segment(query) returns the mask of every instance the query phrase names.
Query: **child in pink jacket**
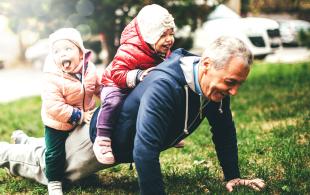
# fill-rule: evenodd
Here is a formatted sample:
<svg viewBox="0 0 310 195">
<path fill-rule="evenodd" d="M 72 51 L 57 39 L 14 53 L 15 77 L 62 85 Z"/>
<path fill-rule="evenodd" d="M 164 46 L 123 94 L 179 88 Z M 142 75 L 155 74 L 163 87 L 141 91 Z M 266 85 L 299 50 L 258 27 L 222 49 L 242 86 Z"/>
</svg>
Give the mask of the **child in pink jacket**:
<svg viewBox="0 0 310 195">
<path fill-rule="evenodd" d="M 97 76 L 94 64 L 89 61 L 90 56 L 90 52 L 84 48 L 82 38 L 80 34 L 76 29 L 70 28 L 62 28 L 53 33 L 49 37 L 49 47 L 50 51 L 45 61 L 44 70 L 45 76 L 42 95 L 42 108 L 41 113 L 43 122 L 45 126 L 45 135 L 46 149 L 45 158 L 46 168 L 45 172 L 48 180 L 48 188 L 49 194 L 62 194 L 62 180 L 64 175 L 65 161 L 66 156 L 65 151 L 65 142 L 68 135 L 75 127 L 83 122 L 89 123 L 91 117 L 95 106 L 95 102 L 94 95 L 99 95 L 100 91 L 100 81 Z"/>
<path fill-rule="evenodd" d="M 151 4 L 142 8 L 138 14 L 125 28 L 122 33 L 120 43 L 121 43 L 113 60 L 106 69 L 103 75 L 102 80 L 103 87 L 101 93 L 101 101 L 102 103 L 97 122 L 97 136 L 95 139 L 93 147 L 95 155 L 98 161 L 103 164 L 113 164 L 115 161 L 111 146 L 111 132 L 115 124 L 117 116 L 117 111 L 131 89 L 135 87 L 148 73 L 153 68 L 164 60 L 170 55 L 170 50 L 174 42 L 174 36 L 175 26 L 174 19 L 165 8 L 155 4 Z"/>
</svg>

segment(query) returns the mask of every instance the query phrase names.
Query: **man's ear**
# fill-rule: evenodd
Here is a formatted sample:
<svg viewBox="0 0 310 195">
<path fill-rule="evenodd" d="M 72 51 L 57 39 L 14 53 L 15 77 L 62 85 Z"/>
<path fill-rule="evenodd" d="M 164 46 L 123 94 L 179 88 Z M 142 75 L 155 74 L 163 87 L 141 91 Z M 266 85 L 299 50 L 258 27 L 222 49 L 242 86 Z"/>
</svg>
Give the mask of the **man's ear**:
<svg viewBox="0 0 310 195">
<path fill-rule="evenodd" d="M 211 61 L 210 58 L 206 57 L 201 61 L 203 71 L 206 72 L 210 69 L 211 65 Z"/>
</svg>

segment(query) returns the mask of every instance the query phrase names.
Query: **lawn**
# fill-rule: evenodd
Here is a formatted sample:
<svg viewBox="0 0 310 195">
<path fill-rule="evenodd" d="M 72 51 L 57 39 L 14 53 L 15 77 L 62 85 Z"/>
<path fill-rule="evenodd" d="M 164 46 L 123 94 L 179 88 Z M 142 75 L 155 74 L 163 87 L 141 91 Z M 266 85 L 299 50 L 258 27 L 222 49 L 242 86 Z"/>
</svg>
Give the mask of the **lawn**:
<svg viewBox="0 0 310 195">
<path fill-rule="evenodd" d="M 260 177 L 266 181 L 268 187 L 262 192 L 256 192 L 243 187 L 237 187 L 233 194 L 310 194 L 310 152 L 309 148 L 310 132 L 310 126 L 309 122 L 310 116 L 310 62 L 293 64 L 267 64 L 257 61 L 254 65 L 248 80 L 241 88 L 238 95 L 232 98 L 232 109 L 237 129 L 239 152 L 239 164 L 242 176 L 248 178 Z M 227 193 L 224 186 L 222 172 L 217 160 L 207 121 L 205 121 L 197 132 L 186 140 L 186 147 L 182 149 L 170 149 L 161 154 L 161 163 L 167 194 L 223 194 Z M 138 194 L 137 176 L 135 170 L 129 170 L 129 164 L 117 166 L 100 172 L 75 184 L 65 185 L 65 193 L 70 194 Z M 0 135 L 2 140 L 9 141 L 11 132 L 15 129 L 23 129 L 30 135 L 43 136 L 43 128 L 40 118 L 40 105 L 41 101 L 39 97 L 34 97 L 6 104 L 0 104 Z M 0 194 L 44 194 L 48 191 L 44 186 L 23 178 L 10 176 L 4 169 L 0 169 Z"/>
</svg>

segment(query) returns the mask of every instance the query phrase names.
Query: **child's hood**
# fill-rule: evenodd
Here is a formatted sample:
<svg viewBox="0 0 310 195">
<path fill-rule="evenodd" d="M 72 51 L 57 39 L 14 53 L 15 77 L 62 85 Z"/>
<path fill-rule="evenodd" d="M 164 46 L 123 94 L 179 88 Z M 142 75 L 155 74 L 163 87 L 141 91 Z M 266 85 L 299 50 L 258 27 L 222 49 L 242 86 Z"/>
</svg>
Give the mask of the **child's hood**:
<svg viewBox="0 0 310 195">
<path fill-rule="evenodd" d="M 56 31 L 49 36 L 49 46 L 50 52 L 52 48 L 54 43 L 59 40 L 68 40 L 75 44 L 76 46 L 80 48 L 84 55 L 86 52 L 86 50 L 83 44 L 83 40 L 81 35 L 78 30 L 77 30 L 73 28 L 61 28 Z"/>
<path fill-rule="evenodd" d="M 153 5 L 148 5 L 142 8 L 141 10 L 136 17 L 139 28 L 144 41 L 152 45 L 156 43 L 160 38 L 161 36 L 166 30 L 171 29 L 175 30 L 175 26 L 174 19 L 167 9 L 156 4 L 151 4 Z"/>
<path fill-rule="evenodd" d="M 43 72 L 54 72 L 52 73 L 61 72 L 62 68 L 56 65 L 53 59 L 52 54 L 52 49 L 53 45 L 56 41 L 63 40 L 68 40 L 75 44 L 82 52 L 83 54 L 83 58 L 84 62 L 80 64 L 80 65 L 82 69 L 82 64 L 86 65 L 90 59 L 91 55 L 91 52 L 84 47 L 83 40 L 81 35 L 79 31 L 73 28 L 60 28 L 49 36 L 49 54 L 45 60 L 43 70 Z"/>
</svg>

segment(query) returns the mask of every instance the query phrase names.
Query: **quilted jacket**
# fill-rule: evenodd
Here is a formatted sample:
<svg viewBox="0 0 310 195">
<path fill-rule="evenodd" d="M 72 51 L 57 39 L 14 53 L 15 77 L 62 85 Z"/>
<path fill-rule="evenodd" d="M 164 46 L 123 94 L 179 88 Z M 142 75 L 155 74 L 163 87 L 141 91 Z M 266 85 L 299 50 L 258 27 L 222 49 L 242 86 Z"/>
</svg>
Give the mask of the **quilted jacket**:
<svg viewBox="0 0 310 195">
<path fill-rule="evenodd" d="M 125 28 L 122 33 L 119 47 L 115 56 L 113 60 L 103 73 L 102 82 L 103 86 L 112 86 L 122 88 L 128 88 L 126 81 L 127 73 L 131 70 L 137 69 L 144 70 L 157 65 L 163 61 L 151 46 L 146 43 L 143 39 L 141 34 L 139 28 L 136 18 L 134 18 Z M 166 56 L 170 55 L 170 50 L 169 50 Z"/>
<path fill-rule="evenodd" d="M 44 83 L 41 96 L 42 96 L 42 105 L 41 114 L 44 125 L 59 130 L 67 131 L 71 130 L 74 126 L 68 122 L 73 112 L 73 108 L 77 108 L 83 111 L 87 111 L 93 109 L 95 106 L 95 100 L 94 95 L 99 95 L 100 91 L 100 80 L 96 72 L 96 68 L 94 64 L 89 61 L 84 74 L 83 83 L 83 87 L 81 82 L 78 78 L 73 75 L 67 73 L 63 73 L 61 69 L 53 64 L 45 63 L 44 72 Z"/>
</svg>

